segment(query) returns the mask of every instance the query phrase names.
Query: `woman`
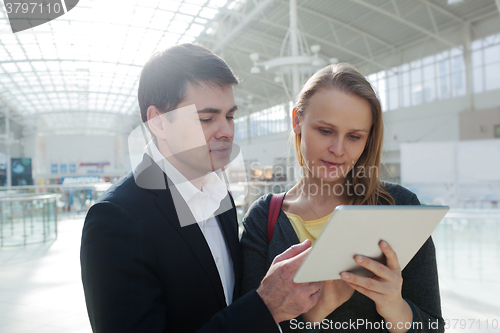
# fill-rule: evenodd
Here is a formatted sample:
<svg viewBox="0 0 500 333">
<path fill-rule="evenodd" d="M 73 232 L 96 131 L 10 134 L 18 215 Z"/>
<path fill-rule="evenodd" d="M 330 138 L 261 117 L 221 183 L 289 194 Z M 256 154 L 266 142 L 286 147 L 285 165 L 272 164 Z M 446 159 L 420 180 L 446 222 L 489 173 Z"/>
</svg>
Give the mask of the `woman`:
<svg viewBox="0 0 500 333">
<path fill-rule="evenodd" d="M 341 204 L 356 205 L 420 205 L 416 195 L 399 185 L 381 182 L 379 173 L 383 138 L 383 126 L 380 102 L 368 81 L 353 66 L 346 64 L 329 65 L 318 71 L 307 81 L 299 95 L 293 113 L 293 127 L 297 160 L 303 171 L 300 181 L 286 193 L 271 240 L 268 244 L 267 225 L 271 195 L 264 195 L 252 205 L 244 220 L 245 230 L 242 237 L 243 262 L 244 266 L 243 293 L 258 287 L 274 257 L 292 245 L 308 239 L 315 241 L 336 206 Z M 321 298 L 311 310 L 288 323 L 281 323 L 282 331 L 294 331 L 298 327 L 314 327 L 327 330 L 336 328 L 336 331 L 376 331 L 403 332 L 442 332 L 444 324 L 441 315 L 439 291 L 434 246 L 430 237 L 402 272 L 396 254 L 387 243 L 381 241 L 380 246 L 386 257 L 386 266 L 366 257 L 356 256 L 355 262 L 375 273 L 375 277 L 363 277 L 343 272 L 340 280 L 326 281 L 320 290 Z"/>
</svg>

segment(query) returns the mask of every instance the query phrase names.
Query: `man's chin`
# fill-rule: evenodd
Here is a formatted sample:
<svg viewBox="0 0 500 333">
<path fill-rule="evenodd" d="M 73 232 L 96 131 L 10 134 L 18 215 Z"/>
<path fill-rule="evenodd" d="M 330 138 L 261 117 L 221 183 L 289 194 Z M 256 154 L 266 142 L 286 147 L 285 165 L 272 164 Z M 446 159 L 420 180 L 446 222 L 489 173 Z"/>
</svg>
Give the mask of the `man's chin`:
<svg viewBox="0 0 500 333">
<path fill-rule="evenodd" d="M 214 160 L 214 162 L 212 165 L 212 171 L 225 170 L 227 167 L 230 161 L 228 157 L 227 159 L 222 160 L 216 159 L 218 160 Z"/>
</svg>

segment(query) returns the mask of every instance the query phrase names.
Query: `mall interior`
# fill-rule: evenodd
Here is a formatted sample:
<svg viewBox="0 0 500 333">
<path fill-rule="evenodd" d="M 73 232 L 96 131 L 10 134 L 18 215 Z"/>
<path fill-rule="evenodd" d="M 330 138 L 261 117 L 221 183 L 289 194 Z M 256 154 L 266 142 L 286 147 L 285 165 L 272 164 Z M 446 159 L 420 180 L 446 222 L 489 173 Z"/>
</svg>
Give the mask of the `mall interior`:
<svg viewBox="0 0 500 333">
<path fill-rule="evenodd" d="M 451 208 L 432 234 L 436 248 L 442 311 L 449 332 L 500 332 L 500 0 L 81 0 L 69 11 L 64 1 L 38 1 L 40 5 L 54 2 L 61 14 L 53 20 L 15 33 L 11 25 L 12 1 L 0 1 L 0 333 L 92 333 L 86 308 L 80 272 L 80 244 L 83 224 L 87 211 L 113 183 L 133 170 L 141 153 L 132 133 L 142 127 L 137 94 L 141 69 L 152 54 L 177 44 L 195 43 L 206 47 L 226 61 L 241 82 L 233 88 L 237 109 L 234 120 L 234 142 L 241 152 L 226 171 L 228 185 L 235 200 L 240 225 L 250 205 L 263 193 L 278 193 L 293 186 L 301 175 L 290 136 L 293 105 L 304 82 L 323 66 L 344 62 L 354 65 L 370 82 L 382 104 L 384 128 L 381 180 L 402 185 L 416 194 L 422 205 L 445 205 Z"/>
</svg>

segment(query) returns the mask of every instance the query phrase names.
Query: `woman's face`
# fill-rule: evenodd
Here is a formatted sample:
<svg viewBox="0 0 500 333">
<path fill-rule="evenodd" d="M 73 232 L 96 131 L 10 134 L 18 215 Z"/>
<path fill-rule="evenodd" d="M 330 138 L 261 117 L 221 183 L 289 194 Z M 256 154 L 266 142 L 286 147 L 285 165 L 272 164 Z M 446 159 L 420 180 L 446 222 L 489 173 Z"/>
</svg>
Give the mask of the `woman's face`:
<svg viewBox="0 0 500 333">
<path fill-rule="evenodd" d="M 344 93 L 334 89 L 321 89 L 311 97 L 302 118 L 297 111 L 294 116 L 294 132 L 301 135 L 301 152 L 305 162 L 305 176 L 318 178 L 328 183 L 336 183 L 343 182 L 345 177 L 352 169 L 363 152 L 372 126 L 372 115 L 369 103 L 364 99 L 354 95 Z"/>
</svg>

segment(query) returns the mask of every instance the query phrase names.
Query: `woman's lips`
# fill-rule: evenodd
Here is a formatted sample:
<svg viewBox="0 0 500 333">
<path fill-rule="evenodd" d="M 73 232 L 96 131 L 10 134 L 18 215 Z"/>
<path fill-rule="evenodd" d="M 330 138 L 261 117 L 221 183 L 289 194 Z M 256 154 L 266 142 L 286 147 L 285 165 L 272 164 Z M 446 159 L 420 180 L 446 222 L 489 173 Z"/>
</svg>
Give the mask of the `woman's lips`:
<svg viewBox="0 0 500 333">
<path fill-rule="evenodd" d="M 339 167 L 344 164 L 342 163 L 330 162 L 322 160 L 321 161 L 329 168 L 337 168 Z"/>
</svg>

